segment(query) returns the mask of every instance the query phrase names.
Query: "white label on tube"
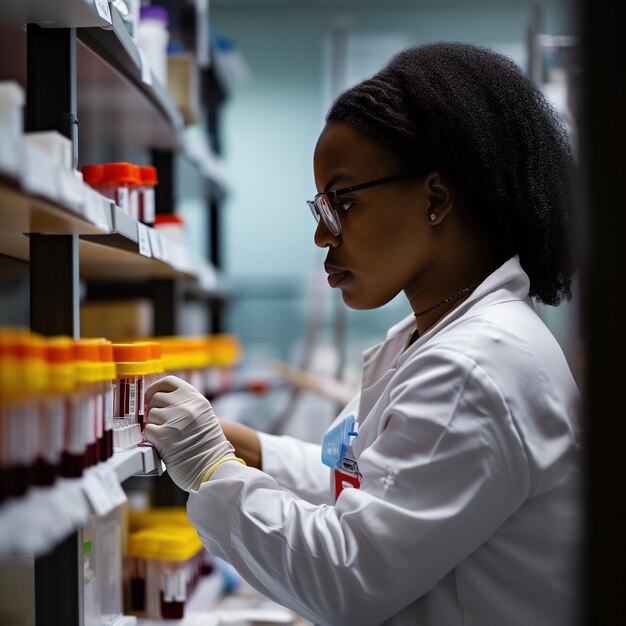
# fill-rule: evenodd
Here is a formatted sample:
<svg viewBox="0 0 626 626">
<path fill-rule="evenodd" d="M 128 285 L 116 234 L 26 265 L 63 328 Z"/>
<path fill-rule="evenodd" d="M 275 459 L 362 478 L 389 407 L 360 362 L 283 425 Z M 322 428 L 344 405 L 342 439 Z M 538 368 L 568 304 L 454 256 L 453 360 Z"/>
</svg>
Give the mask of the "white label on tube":
<svg viewBox="0 0 626 626">
<path fill-rule="evenodd" d="M 101 18 L 105 20 L 110 24 L 112 23 L 108 0 L 95 0 L 95 5 L 98 13 Z"/>
<path fill-rule="evenodd" d="M 130 209 L 129 190 L 127 187 L 117 187 L 115 194 L 115 201 L 118 207 L 123 211 L 128 214 L 130 213 Z"/>
<path fill-rule="evenodd" d="M 153 187 L 149 187 L 142 190 L 143 197 L 143 221 L 147 224 L 153 224 L 155 219 L 155 191 Z"/>
<path fill-rule="evenodd" d="M 145 378 L 140 378 L 137 383 L 139 396 L 139 415 L 143 417 L 145 414 Z"/>
<path fill-rule="evenodd" d="M 42 409 L 40 415 L 40 454 L 45 461 L 52 464 L 56 464 L 59 460 L 63 444 L 63 421 L 64 417 L 63 406 L 60 402 L 52 400 L 42 405 Z"/>
<path fill-rule="evenodd" d="M 134 418 L 137 412 L 136 409 L 137 383 L 132 382 L 127 383 L 128 387 L 128 398 L 129 400 L 128 405 L 129 407 L 128 412 L 125 416 Z"/>
<path fill-rule="evenodd" d="M 133 219 L 138 220 L 139 218 L 139 197 L 138 193 L 139 193 L 137 189 L 131 189 L 129 192 L 129 214 Z"/>
<path fill-rule="evenodd" d="M 186 599 L 186 574 L 185 569 L 170 570 L 166 569 L 164 572 L 164 584 L 163 593 L 165 602 L 184 602 Z"/>
<path fill-rule="evenodd" d="M 138 223 L 138 237 L 139 251 L 143 256 L 150 257 L 152 256 L 150 244 L 150 240 L 149 231 L 148 227 L 143 224 Z"/>
<path fill-rule="evenodd" d="M 105 430 L 111 430 L 112 427 L 113 413 L 114 384 L 110 383 L 104 395 L 104 422 Z"/>
<path fill-rule="evenodd" d="M 87 417 L 83 410 L 83 404 L 78 396 L 71 399 L 71 409 L 68 422 L 65 440 L 65 452 L 75 455 L 83 454 L 85 448 L 85 442 L 86 442 L 84 425 Z"/>
<path fill-rule="evenodd" d="M 51 425 L 51 437 L 54 444 L 54 457 L 50 460 L 56 463 L 60 458 L 63 449 L 64 427 L 64 420 L 65 414 L 64 401 L 61 399 L 56 399 L 49 404 L 49 410 L 48 415 Z"/>
<path fill-rule="evenodd" d="M 104 394 L 98 394 L 95 399 L 96 405 L 96 436 L 99 441 L 103 437 L 104 425 Z"/>
</svg>

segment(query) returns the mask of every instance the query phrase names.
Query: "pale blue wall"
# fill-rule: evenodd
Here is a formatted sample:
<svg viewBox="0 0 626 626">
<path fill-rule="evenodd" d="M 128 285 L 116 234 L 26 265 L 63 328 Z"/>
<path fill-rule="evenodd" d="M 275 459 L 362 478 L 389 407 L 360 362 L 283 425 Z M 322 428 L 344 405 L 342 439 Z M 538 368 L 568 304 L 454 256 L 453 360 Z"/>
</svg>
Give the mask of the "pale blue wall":
<svg viewBox="0 0 626 626">
<path fill-rule="evenodd" d="M 524 52 L 532 5 L 531 1 L 497 0 L 489 2 L 453 1 L 373 2 L 261 2 L 211 0 L 211 28 L 234 39 L 250 69 L 250 80 L 234 90 L 222 116 L 224 156 L 232 176 L 233 191 L 225 207 L 226 270 L 236 281 L 244 278 L 248 295 L 275 285 L 300 293 L 304 297 L 247 300 L 234 305 L 230 317 L 232 330 L 242 337 L 246 345 L 268 344 L 268 351 L 287 358 L 293 355 L 294 342 L 301 338 L 309 308 L 307 297 L 315 268 L 320 268 L 324 255 L 312 243 L 314 224 L 304 201 L 314 194 L 312 155 L 328 101 L 327 53 L 331 28 L 338 16 L 347 18 L 354 35 L 393 34 L 413 44 L 442 40 L 459 40 Z M 351 363 L 355 361 L 357 352 L 408 310 L 401 299 L 376 312 L 349 312 Z M 572 32 L 567 1 L 543 1 L 545 32 L 564 35 Z"/>
</svg>

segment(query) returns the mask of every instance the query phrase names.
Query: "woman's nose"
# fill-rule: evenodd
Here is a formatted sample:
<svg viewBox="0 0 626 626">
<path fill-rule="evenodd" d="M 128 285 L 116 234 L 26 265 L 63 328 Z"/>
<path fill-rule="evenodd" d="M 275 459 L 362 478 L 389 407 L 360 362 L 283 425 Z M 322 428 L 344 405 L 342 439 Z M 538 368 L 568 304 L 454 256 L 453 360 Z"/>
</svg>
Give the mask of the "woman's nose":
<svg viewBox="0 0 626 626">
<path fill-rule="evenodd" d="M 335 248 L 341 243 L 341 234 L 337 235 L 333 235 L 326 225 L 323 219 L 320 219 L 314 234 L 314 241 L 317 246 L 321 248 Z"/>
</svg>

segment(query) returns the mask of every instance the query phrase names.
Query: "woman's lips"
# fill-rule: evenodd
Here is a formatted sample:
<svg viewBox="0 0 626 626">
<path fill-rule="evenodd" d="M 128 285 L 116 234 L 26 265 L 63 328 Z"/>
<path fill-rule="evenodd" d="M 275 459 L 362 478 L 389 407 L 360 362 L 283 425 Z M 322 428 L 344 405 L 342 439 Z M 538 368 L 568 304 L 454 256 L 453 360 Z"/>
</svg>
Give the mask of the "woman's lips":
<svg viewBox="0 0 626 626">
<path fill-rule="evenodd" d="M 328 277 L 328 281 L 329 285 L 333 288 L 339 285 L 343 281 L 350 275 L 350 271 L 340 271 L 342 272 L 330 273 Z"/>
</svg>

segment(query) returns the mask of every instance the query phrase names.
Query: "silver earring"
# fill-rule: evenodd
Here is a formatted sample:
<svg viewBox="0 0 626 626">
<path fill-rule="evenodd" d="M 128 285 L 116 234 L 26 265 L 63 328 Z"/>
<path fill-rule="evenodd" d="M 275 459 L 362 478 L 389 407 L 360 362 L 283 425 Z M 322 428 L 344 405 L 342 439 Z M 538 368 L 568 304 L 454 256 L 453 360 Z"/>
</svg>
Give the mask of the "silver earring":
<svg viewBox="0 0 626 626">
<path fill-rule="evenodd" d="M 437 217 L 436 213 L 432 212 L 434 213 L 430 213 L 429 218 L 432 222 L 436 221 Z"/>
</svg>

